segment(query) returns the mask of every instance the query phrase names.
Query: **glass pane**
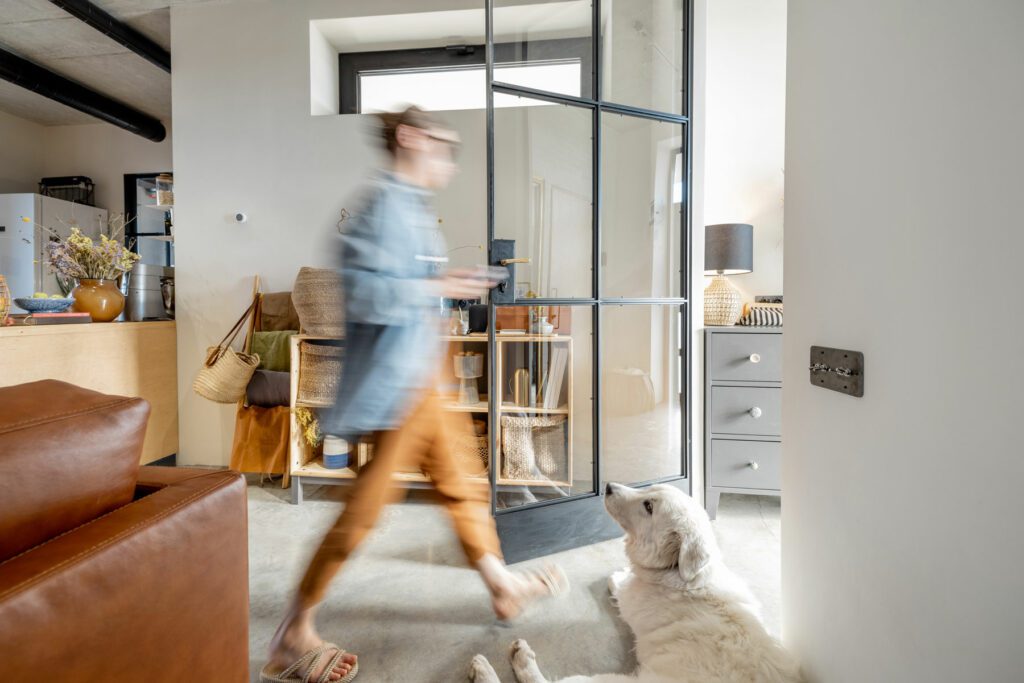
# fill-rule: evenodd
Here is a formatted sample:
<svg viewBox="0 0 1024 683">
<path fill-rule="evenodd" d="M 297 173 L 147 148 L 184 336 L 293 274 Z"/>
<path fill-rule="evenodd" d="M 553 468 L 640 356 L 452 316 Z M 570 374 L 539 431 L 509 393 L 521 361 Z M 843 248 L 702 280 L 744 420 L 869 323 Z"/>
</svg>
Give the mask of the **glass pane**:
<svg viewBox="0 0 1024 683">
<path fill-rule="evenodd" d="M 683 127 L 679 124 L 607 113 L 602 113 L 601 179 L 602 191 L 601 231 L 602 296 L 636 298 L 678 297 L 680 290 L 681 216 L 679 199 L 683 194 L 675 192 L 677 157 L 683 142 Z"/>
<path fill-rule="evenodd" d="M 606 305 L 601 308 L 602 367 L 601 372 L 601 459 L 603 481 L 637 483 L 682 474 L 682 429 L 680 332 L 681 318 L 679 305 Z"/>
<path fill-rule="evenodd" d="M 601 25 L 602 53 L 602 100 L 657 111 L 678 114 L 682 113 L 682 96 L 685 68 L 682 37 L 683 5 L 682 0 L 603 0 Z"/>
<path fill-rule="evenodd" d="M 549 0 L 525 4 L 517 0 L 496 0 L 493 16 L 496 67 L 494 77 L 496 81 L 573 96 L 588 98 L 592 97 L 592 7 L 589 0 Z M 534 66 L 553 66 L 555 70 L 514 68 L 525 65 Z M 565 78 L 571 71 L 577 75 L 576 80 Z"/>
<path fill-rule="evenodd" d="M 499 406 L 496 507 L 510 508 L 545 500 L 593 492 L 592 308 L 588 306 L 504 306 L 497 309 L 497 381 L 490 393 Z"/>
<path fill-rule="evenodd" d="M 141 263 L 146 264 L 159 265 L 163 266 L 172 265 L 169 261 L 168 242 L 150 237 L 140 236 L 137 244 Z"/>
<path fill-rule="evenodd" d="M 462 69 L 428 70 L 414 69 L 390 72 L 367 72 L 359 75 L 360 113 L 400 111 L 411 103 L 430 111 L 482 109 L 486 108 L 485 67 L 478 66 Z M 578 93 L 580 78 L 580 63 L 566 63 L 554 64 L 532 63 L 526 65 L 498 66 L 496 78 L 505 82 L 527 84 L 540 89 Z M 550 103 L 539 100 L 527 102 L 501 93 L 495 93 L 495 107 L 544 106 Z"/>
<path fill-rule="evenodd" d="M 531 259 L 516 266 L 516 287 L 520 297 L 530 295 L 548 298 L 589 298 L 592 293 L 592 112 L 583 108 L 555 105 L 501 109 L 494 113 L 495 238 L 514 239 L 516 256 Z M 530 103 L 525 98 L 515 98 Z"/>
</svg>

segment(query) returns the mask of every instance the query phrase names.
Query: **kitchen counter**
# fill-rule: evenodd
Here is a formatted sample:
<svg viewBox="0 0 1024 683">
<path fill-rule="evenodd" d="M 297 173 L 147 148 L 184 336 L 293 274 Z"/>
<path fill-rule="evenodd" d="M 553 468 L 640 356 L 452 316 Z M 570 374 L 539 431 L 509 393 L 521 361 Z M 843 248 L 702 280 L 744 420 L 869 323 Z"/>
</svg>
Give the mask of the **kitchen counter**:
<svg viewBox="0 0 1024 683">
<path fill-rule="evenodd" d="M 55 379 L 109 394 L 142 397 L 150 403 L 151 412 L 141 458 L 143 464 L 177 453 L 178 443 L 176 344 L 175 321 L 147 321 L 31 326 L 0 326 L 0 387 L 47 379 Z"/>
</svg>

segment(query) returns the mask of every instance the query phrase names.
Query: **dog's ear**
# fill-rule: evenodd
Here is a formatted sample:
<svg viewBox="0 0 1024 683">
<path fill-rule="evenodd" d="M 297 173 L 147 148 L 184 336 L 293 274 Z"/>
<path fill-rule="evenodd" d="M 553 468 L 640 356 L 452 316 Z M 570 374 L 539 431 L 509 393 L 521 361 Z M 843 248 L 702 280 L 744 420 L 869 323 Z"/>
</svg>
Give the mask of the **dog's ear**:
<svg viewBox="0 0 1024 683">
<path fill-rule="evenodd" d="M 680 546 L 678 560 L 679 571 L 684 582 L 689 583 L 695 580 L 710 562 L 710 553 L 703 540 L 699 535 L 694 534 L 689 536 L 686 540 L 680 539 Z"/>
</svg>

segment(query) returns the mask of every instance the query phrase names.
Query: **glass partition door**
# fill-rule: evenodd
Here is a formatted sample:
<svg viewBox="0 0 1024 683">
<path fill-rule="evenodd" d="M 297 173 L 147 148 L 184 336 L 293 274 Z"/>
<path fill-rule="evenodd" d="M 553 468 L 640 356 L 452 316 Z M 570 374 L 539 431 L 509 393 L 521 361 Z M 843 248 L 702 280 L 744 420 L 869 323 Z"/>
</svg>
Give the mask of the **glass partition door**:
<svg viewBox="0 0 1024 683">
<path fill-rule="evenodd" d="M 505 265 L 514 276 L 500 296 L 491 296 L 488 324 L 490 400 L 493 505 L 506 557 L 514 561 L 609 538 L 620 532 L 603 510 L 603 488 L 611 480 L 635 485 L 666 481 L 689 491 L 689 238 L 689 7 L 685 0 L 554 0 L 526 5 L 512 0 L 487 0 L 487 53 L 488 235 L 492 265 Z M 560 65 L 567 44 L 590 59 L 572 61 L 591 69 L 581 88 L 562 88 L 539 67 Z M 496 66 L 495 47 L 499 42 L 521 69 L 509 70 L 507 53 Z"/>
</svg>

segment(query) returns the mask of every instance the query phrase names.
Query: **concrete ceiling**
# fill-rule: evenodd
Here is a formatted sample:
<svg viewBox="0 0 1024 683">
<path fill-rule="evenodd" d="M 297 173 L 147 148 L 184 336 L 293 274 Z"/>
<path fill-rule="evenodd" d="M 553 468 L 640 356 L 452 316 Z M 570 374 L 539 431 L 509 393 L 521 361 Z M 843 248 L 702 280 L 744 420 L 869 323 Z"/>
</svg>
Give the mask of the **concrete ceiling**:
<svg viewBox="0 0 1024 683">
<path fill-rule="evenodd" d="M 171 118 L 171 75 L 111 39 L 68 14 L 47 0 L 0 0 L 0 47 L 166 122 Z M 95 4 L 169 50 L 170 46 L 170 25 L 169 6 L 205 2 L 209 0 L 92 0 Z M 60 125 L 98 122 L 94 118 L 0 79 L 0 110 L 45 125 Z"/>
</svg>

